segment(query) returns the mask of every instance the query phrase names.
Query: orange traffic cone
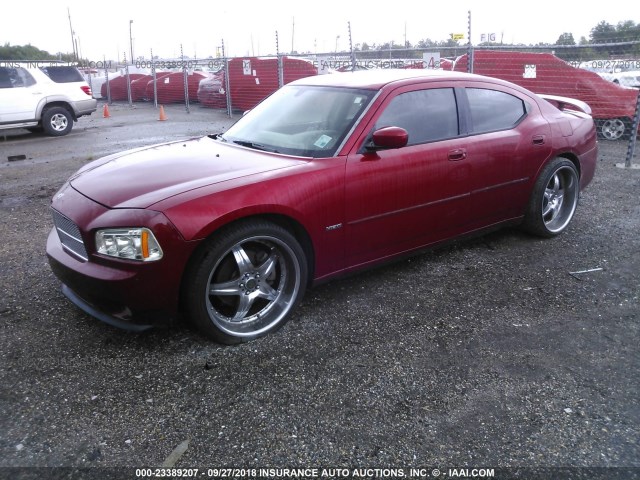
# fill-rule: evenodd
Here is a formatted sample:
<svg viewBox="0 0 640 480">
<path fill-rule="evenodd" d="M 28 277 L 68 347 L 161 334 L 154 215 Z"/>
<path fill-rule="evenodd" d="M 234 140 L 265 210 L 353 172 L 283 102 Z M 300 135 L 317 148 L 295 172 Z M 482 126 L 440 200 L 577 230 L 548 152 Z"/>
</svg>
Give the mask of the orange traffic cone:
<svg viewBox="0 0 640 480">
<path fill-rule="evenodd" d="M 109 107 L 108 109 L 108 104 L 104 104 L 103 109 L 103 117 L 106 118 L 110 118 Z"/>
<path fill-rule="evenodd" d="M 164 110 L 164 108 L 161 104 L 160 108 L 159 117 L 159 121 L 163 121 L 167 120 L 167 117 Z"/>
</svg>

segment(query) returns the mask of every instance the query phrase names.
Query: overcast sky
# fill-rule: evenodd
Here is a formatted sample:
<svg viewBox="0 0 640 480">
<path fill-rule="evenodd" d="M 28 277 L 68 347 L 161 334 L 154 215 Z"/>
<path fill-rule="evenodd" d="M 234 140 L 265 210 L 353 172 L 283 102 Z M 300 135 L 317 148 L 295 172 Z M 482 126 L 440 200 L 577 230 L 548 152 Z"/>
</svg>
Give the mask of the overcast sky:
<svg viewBox="0 0 640 480">
<path fill-rule="evenodd" d="M 348 25 L 350 21 L 354 44 L 366 42 L 381 44 L 392 40 L 401 45 L 405 39 L 414 44 L 422 39 L 445 40 L 449 33 L 467 33 L 467 11 L 472 10 L 472 42 L 479 43 L 481 33 L 494 33 L 506 43 L 522 43 L 553 42 L 564 32 L 571 32 L 577 42 L 583 36 L 588 37 L 591 28 L 603 20 L 615 25 L 620 21 L 632 20 L 640 24 L 640 1 L 620 0 L 609 4 L 605 2 L 589 3 L 579 0 L 536 0 L 529 2 L 500 1 L 496 0 L 420 1 L 363 2 L 355 0 L 324 0 L 316 1 L 287 0 L 275 1 L 239 0 L 149 2 L 114 0 L 53 2 L 49 0 L 24 0 L 4 4 L 0 20 L 0 43 L 15 45 L 30 44 L 50 52 L 73 52 L 67 7 L 82 55 L 92 61 L 121 58 L 126 50 L 129 58 L 129 29 L 131 20 L 134 55 L 149 58 L 151 49 L 161 57 L 178 57 L 182 43 L 185 55 L 203 57 L 214 55 L 223 38 L 228 56 L 267 55 L 276 53 L 275 32 L 279 34 L 280 52 L 286 53 L 292 50 L 323 53 L 349 49 Z"/>
</svg>

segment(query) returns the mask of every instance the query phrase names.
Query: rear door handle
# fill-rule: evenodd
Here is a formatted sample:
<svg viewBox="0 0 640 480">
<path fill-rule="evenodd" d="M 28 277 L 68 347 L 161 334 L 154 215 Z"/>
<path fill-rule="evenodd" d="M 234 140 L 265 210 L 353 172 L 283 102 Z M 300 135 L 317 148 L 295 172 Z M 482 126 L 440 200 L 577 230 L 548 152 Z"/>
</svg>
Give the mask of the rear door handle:
<svg viewBox="0 0 640 480">
<path fill-rule="evenodd" d="M 448 152 L 448 160 L 453 161 L 458 161 L 466 159 L 467 155 L 466 149 L 462 148 L 458 149 L 455 149 Z"/>
<path fill-rule="evenodd" d="M 545 136 L 543 135 L 534 135 L 532 138 L 532 143 L 535 145 L 543 145 L 545 142 Z"/>
</svg>

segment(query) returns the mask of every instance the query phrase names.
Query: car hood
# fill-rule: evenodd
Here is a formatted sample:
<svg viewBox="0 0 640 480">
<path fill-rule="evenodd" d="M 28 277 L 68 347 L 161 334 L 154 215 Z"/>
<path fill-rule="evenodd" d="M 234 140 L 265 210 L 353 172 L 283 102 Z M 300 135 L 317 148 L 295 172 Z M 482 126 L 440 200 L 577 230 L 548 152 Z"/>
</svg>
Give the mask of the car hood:
<svg viewBox="0 0 640 480">
<path fill-rule="evenodd" d="M 306 160 L 258 151 L 234 145 L 227 145 L 208 137 L 202 137 L 141 148 L 108 156 L 88 164 L 76 173 L 69 181 L 72 187 L 85 196 L 109 208 L 146 208 L 162 200 L 187 191 L 218 183 L 306 163 Z"/>
</svg>

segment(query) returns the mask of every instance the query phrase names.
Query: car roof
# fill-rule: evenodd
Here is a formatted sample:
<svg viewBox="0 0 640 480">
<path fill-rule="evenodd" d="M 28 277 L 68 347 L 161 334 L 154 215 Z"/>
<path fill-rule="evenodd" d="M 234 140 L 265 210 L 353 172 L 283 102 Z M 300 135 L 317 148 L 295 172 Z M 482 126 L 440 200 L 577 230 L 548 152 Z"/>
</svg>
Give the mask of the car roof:
<svg viewBox="0 0 640 480">
<path fill-rule="evenodd" d="M 308 77 L 291 82 L 290 85 L 330 86 L 370 89 L 378 90 L 387 85 L 394 83 L 415 83 L 416 80 L 423 81 L 460 80 L 488 80 L 506 83 L 501 81 L 477 75 L 459 72 L 427 69 L 422 70 L 414 69 L 375 69 L 350 72 L 341 72 Z"/>
</svg>

